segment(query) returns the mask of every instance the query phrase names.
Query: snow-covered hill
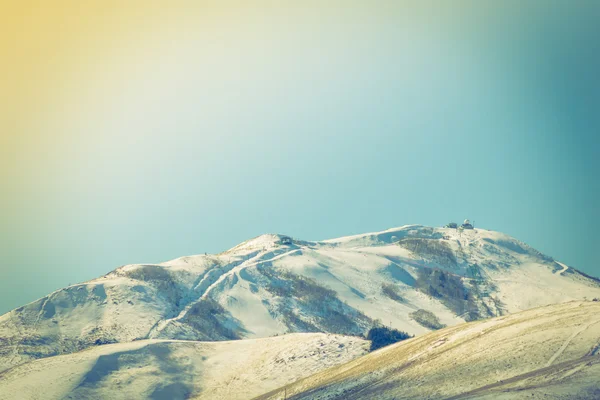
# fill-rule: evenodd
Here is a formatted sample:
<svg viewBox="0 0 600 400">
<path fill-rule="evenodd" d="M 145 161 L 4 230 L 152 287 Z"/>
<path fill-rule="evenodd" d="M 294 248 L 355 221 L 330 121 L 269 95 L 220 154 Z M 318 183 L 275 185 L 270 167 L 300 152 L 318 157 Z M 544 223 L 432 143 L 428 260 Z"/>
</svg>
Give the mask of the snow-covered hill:
<svg viewBox="0 0 600 400">
<path fill-rule="evenodd" d="M 506 316 L 450 327 L 386 347 L 350 362 L 324 371 L 259 397 L 260 400 L 288 399 L 332 400 L 375 399 L 431 399 L 507 399 L 587 400 L 600 398 L 600 302 L 575 301 L 566 303 L 541 307 Z"/>
<path fill-rule="evenodd" d="M 40 359 L 17 367 L 0 374 L 0 400 L 32 399 L 97 399 L 128 400 L 141 398 L 156 399 L 248 399 L 328 368 L 351 360 L 366 353 L 370 343 L 360 338 L 316 333 L 312 334 L 302 333 L 269 338 L 218 342 L 204 342 L 161 340 L 146 340 L 93 347 L 77 353 Z"/>
<path fill-rule="evenodd" d="M 462 231 L 411 225 L 384 231 L 318 242 L 292 240 L 281 235 L 264 235 L 248 241 L 220 254 L 184 257 L 160 264 L 123 266 L 101 278 L 67 287 L 0 317 L 0 371 L 34 359 L 75 352 L 96 345 L 146 339 L 192 340 L 224 340 L 267 337 L 292 332 L 323 332 L 359 335 L 378 322 L 415 334 L 472 320 L 496 316 L 544 305 L 600 296 L 600 283 L 504 234 L 480 229 Z"/>
</svg>

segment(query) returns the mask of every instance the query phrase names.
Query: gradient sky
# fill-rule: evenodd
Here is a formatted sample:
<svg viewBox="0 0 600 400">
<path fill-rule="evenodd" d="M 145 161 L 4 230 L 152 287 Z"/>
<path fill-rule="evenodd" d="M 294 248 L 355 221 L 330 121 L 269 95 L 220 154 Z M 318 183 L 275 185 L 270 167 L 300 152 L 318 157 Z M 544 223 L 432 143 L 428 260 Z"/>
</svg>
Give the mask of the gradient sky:
<svg viewBox="0 0 600 400">
<path fill-rule="evenodd" d="M 0 263 L 0 314 L 69 284 L 94 278 L 124 264 L 159 262 L 185 255 L 222 251 L 266 231 L 284 233 L 311 241 L 416 223 L 436 226 L 470 217 L 479 227 L 505 232 L 574 267 L 598 276 L 600 168 L 600 1 L 461 1 L 428 3 L 415 1 L 241 2 L 216 1 L 128 2 L 10 1 L 0 4 Z"/>
</svg>

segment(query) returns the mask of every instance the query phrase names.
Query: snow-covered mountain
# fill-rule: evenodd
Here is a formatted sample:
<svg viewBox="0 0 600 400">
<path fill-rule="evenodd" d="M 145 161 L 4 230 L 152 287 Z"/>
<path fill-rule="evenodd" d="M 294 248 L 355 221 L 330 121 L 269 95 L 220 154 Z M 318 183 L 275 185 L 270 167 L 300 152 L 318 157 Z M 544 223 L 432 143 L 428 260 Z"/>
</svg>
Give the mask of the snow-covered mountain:
<svg viewBox="0 0 600 400">
<path fill-rule="evenodd" d="M 600 399 L 600 302 L 576 301 L 541 307 L 509 315 L 447 328 L 391 345 L 349 362 L 326 370 L 259 397 L 254 400 L 277 400 L 285 398 L 297 400 L 343 400 L 376 399 L 385 400 L 446 399 L 514 400 L 518 399 L 575 400 Z"/>
<path fill-rule="evenodd" d="M 322 332 L 359 335 L 378 322 L 415 334 L 471 320 L 492 317 L 544 305 L 600 296 L 600 281 L 563 264 L 504 234 L 480 229 L 462 230 L 411 225 L 385 231 L 316 242 L 298 240 L 279 235 L 262 235 L 219 254 L 189 256 L 158 264 L 126 265 L 96 280 L 67 287 L 0 317 L 0 371 L 34 359 L 74 352 L 96 345 L 150 339 L 189 340 L 224 340 L 267 337 L 292 332 Z"/>
</svg>

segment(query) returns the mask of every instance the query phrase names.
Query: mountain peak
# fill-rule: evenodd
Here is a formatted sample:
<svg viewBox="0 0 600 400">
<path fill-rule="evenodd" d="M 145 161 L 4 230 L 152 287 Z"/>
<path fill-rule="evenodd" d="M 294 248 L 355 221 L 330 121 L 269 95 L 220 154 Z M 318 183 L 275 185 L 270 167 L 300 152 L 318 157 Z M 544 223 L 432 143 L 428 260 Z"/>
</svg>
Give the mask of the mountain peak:
<svg viewBox="0 0 600 400">
<path fill-rule="evenodd" d="M 322 241 L 303 241 L 281 234 L 264 234 L 244 242 L 223 253 L 184 257 L 158 264 L 139 264 L 122 267 L 98 279 L 64 288 L 0 317 L 0 371 L 22 362 L 46 356 L 69 353 L 99 344 L 131 341 L 141 339 L 225 340 L 275 336 L 290 332 L 320 332 L 359 335 L 381 321 L 394 328 L 413 334 L 420 334 L 440 326 L 451 326 L 465 321 L 492 317 L 549 304 L 600 297 L 600 282 L 552 259 L 508 235 L 482 229 L 462 229 L 406 225 L 397 228 Z"/>
<path fill-rule="evenodd" d="M 291 245 L 294 241 L 290 236 L 279 234 L 267 233 L 269 234 L 263 234 L 249 240 L 243 242 L 239 244 L 226 252 L 250 251 L 263 249 L 268 250 L 281 245 Z"/>
</svg>

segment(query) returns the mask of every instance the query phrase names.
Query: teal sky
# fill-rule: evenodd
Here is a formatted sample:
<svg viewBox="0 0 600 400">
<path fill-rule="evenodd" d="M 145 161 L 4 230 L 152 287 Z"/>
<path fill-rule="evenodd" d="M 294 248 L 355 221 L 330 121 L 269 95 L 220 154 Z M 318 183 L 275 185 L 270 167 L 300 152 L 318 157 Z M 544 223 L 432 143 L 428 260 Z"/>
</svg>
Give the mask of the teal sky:
<svg viewBox="0 0 600 400">
<path fill-rule="evenodd" d="M 28 125 L 38 145 L 23 151 L 2 175 L 6 189 L 2 197 L 0 314 L 69 284 L 94 278 L 124 264 L 159 262 L 185 255 L 222 251 L 261 233 L 278 232 L 311 241 L 411 224 L 438 225 L 469 218 L 482 228 L 505 232 L 584 272 L 599 276 L 600 178 L 600 2 L 531 1 L 474 6 L 467 1 L 453 9 L 371 2 L 344 7 L 285 7 L 222 12 L 211 16 L 211 24 L 197 23 L 189 16 L 153 23 L 151 30 L 123 33 L 119 46 L 97 49 L 84 35 L 79 45 L 86 48 L 86 60 L 68 65 L 63 87 Z M 78 47 L 70 47 L 70 57 L 79 58 Z"/>
</svg>

